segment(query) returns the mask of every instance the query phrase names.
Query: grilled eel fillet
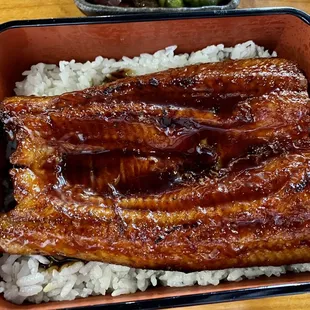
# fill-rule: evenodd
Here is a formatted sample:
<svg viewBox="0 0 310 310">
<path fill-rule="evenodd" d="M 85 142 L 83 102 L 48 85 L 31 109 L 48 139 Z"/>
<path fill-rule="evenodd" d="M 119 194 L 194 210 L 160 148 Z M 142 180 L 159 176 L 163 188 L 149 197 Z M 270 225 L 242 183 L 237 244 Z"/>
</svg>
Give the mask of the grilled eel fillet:
<svg viewBox="0 0 310 310">
<path fill-rule="evenodd" d="M 106 85 L 55 97 L 11 97 L 1 103 L 1 118 L 9 134 L 17 139 L 18 146 L 10 161 L 17 167 L 11 170 L 14 185 L 15 209 L 0 216 L 0 250 L 10 253 L 60 255 L 127 265 L 140 268 L 169 269 L 185 271 L 266 265 L 278 265 L 310 261 L 310 196 L 309 99 L 307 91 L 307 80 L 294 63 L 281 59 L 253 59 L 247 60 L 197 65 L 139 77 L 126 78 Z"/>
</svg>

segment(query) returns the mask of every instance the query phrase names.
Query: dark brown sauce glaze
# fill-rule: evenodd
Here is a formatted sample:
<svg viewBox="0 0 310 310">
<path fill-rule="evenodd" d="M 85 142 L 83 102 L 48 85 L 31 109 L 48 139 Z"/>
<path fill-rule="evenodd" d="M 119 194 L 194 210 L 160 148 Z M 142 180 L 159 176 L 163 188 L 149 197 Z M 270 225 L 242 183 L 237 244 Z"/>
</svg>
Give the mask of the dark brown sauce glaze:
<svg viewBox="0 0 310 310">
<path fill-rule="evenodd" d="M 132 70 L 128 69 L 121 69 L 114 71 L 107 75 L 104 81 L 104 83 L 108 83 L 133 75 L 134 72 Z"/>
<path fill-rule="evenodd" d="M 44 171 L 44 176 L 45 182 L 56 188 L 61 188 L 65 186 L 79 189 L 83 187 L 90 190 L 97 195 L 101 195 L 111 197 L 115 196 L 138 195 L 146 196 L 154 193 L 154 195 L 169 191 L 182 186 L 188 186 L 197 182 L 202 178 L 221 174 L 224 175 L 225 171 L 219 171 L 217 166 L 210 165 L 208 154 L 206 158 L 203 153 L 191 155 L 177 153 L 156 155 L 148 155 L 144 156 L 135 152 L 121 151 L 110 151 L 108 152 L 93 154 L 64 154 L 60 160 L 51 163 L 45 162 L 41 169 Z"/>
<path fill-rule="evenodd" d="M 62 174 L 64 178 L 70 185 L 74 185 L 78 184 L 91 189 L 99 194 L 109 193 L 113 195 L 126 195 L 130 193 L 142 193 L 159 192 L 166 189 L 172 183 L 176 180 L 178 174 L 184 170 L 183 158 L 169 156 L 165 157 L 147 156 L 140 156 L 123 152 L 107 152 L 107 153 L 92 155 L 69 155 L 65 156 L 62 166 Z"/>
<path fill-rule="evenodd" d="M 263 265 L 276 265 L 310 261 L 310 145 L 309 135 L 310 119 L 307 80 L 294 63 L 281 59 L 252 59 L 241 61 L 197 65 L 139 77 L 129 77 L 98 87 L 50 98 L 11 98 L 2 103 L 0 113 L 8 131 L 16 137 L 18 146 L 10 161 L 17 166 L 11 172 L 14 183 L 14 195 L 18 205 L 14 210 L 0 216 L 0 249 L 12 253 L 39 253 L 102 261 L 144 268 L 183 270 L 187 271 Z"/>
</svg>

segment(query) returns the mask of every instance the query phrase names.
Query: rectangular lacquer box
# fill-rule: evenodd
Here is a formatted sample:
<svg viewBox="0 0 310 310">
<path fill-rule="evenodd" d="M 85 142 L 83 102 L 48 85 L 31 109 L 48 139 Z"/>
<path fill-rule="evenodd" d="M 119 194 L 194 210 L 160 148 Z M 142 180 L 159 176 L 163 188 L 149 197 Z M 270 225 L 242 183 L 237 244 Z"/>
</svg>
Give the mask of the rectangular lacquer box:
<svg viewBox="0 0 310 310">
<path fill-rule="evenodd" d="M 222 12 L 211 12 L 183 14 L 132 15 L 24 21 L 9 22 L 0 26 L 0 101 L 6 96 L 13 95 L 14 83 L 22 79 L 21 73 L 37 62 L 56 63 L 60 60 L 68 60 L 75 59 L 83 62 L 94 58 L 99 55 L 118 59 L 125 55 L 131 57 L 145 52 L 151 53 L 171 45 L 178 45 L 177 53 L 191 52 L 209 45 L 223 43 L 228 47 L 249 40 L 266 47 L 271 51 L 276 50 L 279 56 L 297 61 L 309 79 L 310 75 L 310 16 L 303 12 L 288 8 L 273 9 L 234 10 Z M 66 302 L 53 302 L 36 305 L 15 305 L 6 301 L 0 295 L 0 309 L 34 309 L 75 308 L 91 306 L 95 307 L 132 308 L 151 308 L 201 304 L 253 298 L 275 295 L 299 293 L 310 289 L 310 273 L 290 274 L 279 277 L 262 277 L 255 280 L 245 280 L 240 282 L 222 283 L 217 286 L 174 288 L 163 287 L 151 288 L 144 292 L 115 297 L 107 296 L 98 296 Z M 4 152 L 0 152 L 1 160 L 1 173 L 4 174 Z M 2 204 L 4 198 L 2 193 L 1 198 Z M 4 147 L 5 143 L 0 143 Z"/>
</svg>

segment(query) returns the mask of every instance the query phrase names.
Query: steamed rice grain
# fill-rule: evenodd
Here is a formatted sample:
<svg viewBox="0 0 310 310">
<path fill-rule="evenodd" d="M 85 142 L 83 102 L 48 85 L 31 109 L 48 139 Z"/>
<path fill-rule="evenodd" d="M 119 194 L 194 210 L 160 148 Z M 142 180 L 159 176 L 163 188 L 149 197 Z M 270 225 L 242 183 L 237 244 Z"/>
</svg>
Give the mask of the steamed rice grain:
<svg viewBox="0 0 310 310">
<path fill-rule="evenodd" d="M 260 276 L 279 276 L 288 272 L 305 272 L 310 271 L 310 264 L 297 264 L 288 266 L 272 267 L 235 268 L 231 269 L 206 271 L 186 273 L 171 271 L 143 270 L 99 262 L 77 262 L 65 265 L 61 267 L 56 266 L 48 267 L 50 263 L 48 258 L 40 255 L 26 256 L 4 254 L 0 259 L 0 293 L 4 293 L 4 298 L 19 305 L 25 301 L 36 303 L 52 301 L 71 300 L 80 297 L 84 298 L 93 295 L 101 295 L 110 294 L 114 296 L 136 292 L 137 290 L 144 291 L 150 286 L 163 285 L 173 287 L 179 287 L 195 285 L 217 285 L 222 281 L 239 281 L 245 278 L 253 279 Z M 129 58 L 124 56 L 121 60 L 109 59 L 99 56 L 92 62 L 79 63 L 74 60 L 68 61 L 60 61 L 58 65 L 40 63 L 32 66 L 29 70 L 24 72 L 25 80 L 16 83 L 15 95 L 26 95 L 49 96 L 82 89 L 101 84 L 111 73 L 121 69 L 129 69 L 132 75 L 141 75 L 192 64 L 222 61 L 226 59 L 241 59 L 257 57 L 277 57 L 276 52 L 270 53 L 262 47 L 257 46 L 252 40 L 232 47 L 226 47 L 222 44 L 210 46 L 190 54 L 175 54 L 177 46 L 171 46 L 152 54 L 142 54 L 138 57 Z"/>
</svg>

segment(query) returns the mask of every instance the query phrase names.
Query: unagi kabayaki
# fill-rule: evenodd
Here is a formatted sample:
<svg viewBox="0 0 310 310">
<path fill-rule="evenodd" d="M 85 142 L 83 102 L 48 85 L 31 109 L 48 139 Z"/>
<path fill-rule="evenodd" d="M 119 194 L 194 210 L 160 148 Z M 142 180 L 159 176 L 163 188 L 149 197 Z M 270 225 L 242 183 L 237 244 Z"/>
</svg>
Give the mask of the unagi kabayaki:
<svg viewBox="0 0 310 310">
<path fill-rule="evenodd" d="M 310 111 L 307 80 L 295 63 L 282 59 L 254 59 L 189 66 L 137 77 L 128 77 L 97 87 L 52 97 L 12 97 L 3 101 L 0 108 L 1 118 L 10 137 L 17 140 L 17 148 L 10 159 L 15 166 L 11 171 L 17 205 L 12 211 L 0 215 L 0 251 L 17 254 L 33 254 L 60 255 L 88 260 L 99 260 L 136 267 L 181 270 L 195 270 L 268 265 L 278 265 L 310 261 L 310 141 L 309 137 Z"/>
</svg>

